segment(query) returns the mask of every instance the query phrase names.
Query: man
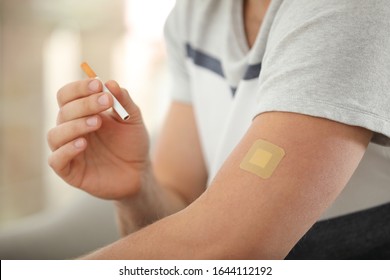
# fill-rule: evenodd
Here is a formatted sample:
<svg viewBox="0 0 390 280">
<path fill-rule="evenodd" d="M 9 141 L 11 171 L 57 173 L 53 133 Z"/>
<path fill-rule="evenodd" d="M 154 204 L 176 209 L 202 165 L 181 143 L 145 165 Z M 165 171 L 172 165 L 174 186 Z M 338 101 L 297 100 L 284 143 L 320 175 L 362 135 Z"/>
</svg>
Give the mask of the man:
<svg viewBox="0 0 390 280">
<path fill-rule="evenodd" d="M 390 132 L 390 57 L 386 51 L 390 46 L 388 34 L 390 9 L 385 1 L 284 1 L 225 1 L 178 1 L 166 25 L 166 35 L 170 67 L 174 79 L 173 100 L 160 136 L 153 160 L 149 159 L 148 139 L 139 108 L 132 102 L 126 90 L 111 80 L 106 85 L 132 117 L 124 122 L 114 113 L 105 111 L 112 106 L 112 96 L 102 92 L 102 84 L 95 80 L 78 81 L 65 86 L 58 93 L 59 106 L 58 125 L 49 132 L 48 141 L 53 152 L 49 160 L 50 165 L 65 181 L 98 197 L 115 200 L 123 235 L 122 239 L 85 257 L 107 259 L 191 259 L 308 258 L 363 258 L 367 256 L 390 256 L 387 219 L 390 197 L 388 169 L 390 165 L 388 148 Z M 326 228 L 315 232 L 311 235 L 309 230 L 317 221 L 329 218 Z M 318 236 L 327 241 L 313 247 Z M 292 248 L 309 231 L 302 245 Z M 368 230 L 373 239 L 366 245 Z M 377 221 L 373 227 L 367 220 Z M 347 240 L 337 240 L 342 235 Z"/>
</svg>

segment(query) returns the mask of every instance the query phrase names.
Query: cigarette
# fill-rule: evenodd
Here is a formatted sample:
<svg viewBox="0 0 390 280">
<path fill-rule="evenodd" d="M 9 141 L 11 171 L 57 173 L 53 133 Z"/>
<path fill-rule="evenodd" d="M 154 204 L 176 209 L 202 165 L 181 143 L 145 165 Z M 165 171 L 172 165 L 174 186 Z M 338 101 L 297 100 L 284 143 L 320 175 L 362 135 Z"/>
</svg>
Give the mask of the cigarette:
<svg viewBox="0 0 390 280">
<path fill-rule="evenodd" d="M 103 91 L 106 92 L 110 92 L 113 97 L 113 108 L 123 120 L 126 120 L 130 118 L 130 116 L 124 108 L 115 97 L 106 87 L 103 82 Z M 97 79 L 101 81 L 100 79 L 88 64 L 87 62 L 83 62 L 81 65 L 82 70 L 86 73 L 89 78 L 92 78 Z"/>
</svg>

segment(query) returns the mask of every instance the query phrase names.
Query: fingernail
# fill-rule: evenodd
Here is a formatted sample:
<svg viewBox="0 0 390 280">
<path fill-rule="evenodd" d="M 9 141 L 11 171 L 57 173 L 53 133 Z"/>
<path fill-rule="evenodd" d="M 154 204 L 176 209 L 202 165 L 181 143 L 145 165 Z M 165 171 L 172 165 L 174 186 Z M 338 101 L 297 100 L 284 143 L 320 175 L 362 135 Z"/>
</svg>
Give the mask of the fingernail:
<svg viewBox="0 0 390 280">
<path fill-rule="evenodd" d="M 109 99 L 107 95 L 108 94 L 104 94 L 98 98 L 98 103 L 101 105 L 105 106 L 109 104 Z"/>
<path fill-rule="evenodd" d="M 97 92 L 99 91 L 100 83 L 98 80 L 92 80 L 88 85 L 89 90 L 91 90 L 93 92 Z"/>
<path fill-rule="evenodd" d="M 97 125 L 98 122 L 97 117 L 91 117 L 86 120 L 87 125 L 92 127 Z"/>
<path fill-rule="evenodd" d="M 74 141 L 74 144 L 75 148 L 79 149 L 84 147 L 84 143 L 85 144 L 83 139 L 78 139 Z"/>
</svg>

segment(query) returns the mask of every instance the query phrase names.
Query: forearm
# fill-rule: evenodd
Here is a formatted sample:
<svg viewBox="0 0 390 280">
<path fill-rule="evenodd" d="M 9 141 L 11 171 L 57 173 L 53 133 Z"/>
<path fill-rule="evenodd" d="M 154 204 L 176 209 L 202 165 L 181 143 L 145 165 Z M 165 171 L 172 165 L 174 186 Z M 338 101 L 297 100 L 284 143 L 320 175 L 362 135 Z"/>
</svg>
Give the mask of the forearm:
<svg viewBox="0 0 390 280">
<path fill-rule="evenodd" d="M 156 144 L 152 163 L 149 163 L 149 168 L 145 171 L 141 181 L 139 190 L 137 194 L 131 198 L 121 200 L 116 203 L 122 234 L 126 235 L 158 220 L 182 209 L 194 201 L 204 192 L 207 181 L 207 172 L 204 161 L 195 120 L 192 109 L 190 105 L 177 102 L 173 102 L 168 112 L 167 117 Z"/>
<path fill-rule="evenodd" d="M 116 201 L 115 203 L 120 231 L 122 236 L 125 236 L 146 226 L 158 220 L 174 213 L 182 209 L 186 206 L 185 202 L 176 194 L 160 184 L 151 170 L 148 170 L 145 175 L 140 187 L 138 193 L 133 196 Z"/>
<path fill-rule="evenodd" d="M 215 207 L 214 200 L 207 195 L 201 198 L 183 210 L 170 216 L 160 220 L 132 234 L 128 235 L 112 244 L 83 257 L 83 259 L 100 259 L 104 260 L 115 259 L 248 259 L 263 258 L 280 259 L 284 257 L 283 251 L 287 249 L 277 249 L 273 251 L 267 247 L 270 243 L 267 225 L 270 223 L 264 223 L 261 231 L 256 233 L 252 232 L 253 225 L 239 222 L 243 218 L 239 211 L 231 208 L 221 212 L 219 206 Z M 208 209 L 206 214 L 204 209 Z"/>
<path fill-rule="evenodd" d="M 199 219 L 199 208 L 195 207 L 194 209 L 188 211 L 191 206 L 182 211 L 160 220 L 136 232 L 125 237 L 110 245 L 83 257 L 85 259 L 190 259 L 210 259 L 233 258 L 240 258 L 239 256 L 235 257 L 231 255 L 234 248 L 225 240 L 230 240 L 229 234 L 223 234 L 225 223 L 217 223 L 211 219 Z"/>
</svg>

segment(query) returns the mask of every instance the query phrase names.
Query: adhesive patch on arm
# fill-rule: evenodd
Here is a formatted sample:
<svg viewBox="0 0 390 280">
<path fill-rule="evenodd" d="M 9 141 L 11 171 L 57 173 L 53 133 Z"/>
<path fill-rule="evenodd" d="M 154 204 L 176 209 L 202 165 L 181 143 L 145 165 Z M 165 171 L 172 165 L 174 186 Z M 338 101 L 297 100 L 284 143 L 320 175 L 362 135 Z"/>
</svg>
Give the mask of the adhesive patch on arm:
<svg viewBox="0 0 390 280">
<path fill-rule="evenodd" d="M 248 171 L 264 179 L 271 177 L 271 176 L 279 164 L 282 159 L 285 155 L 285 152 L 282 148 L 264 140 L 259 139 L 255 142 L 250 149 L 244 158 L 240 165 L 241 169 Z"/>
</svg>

